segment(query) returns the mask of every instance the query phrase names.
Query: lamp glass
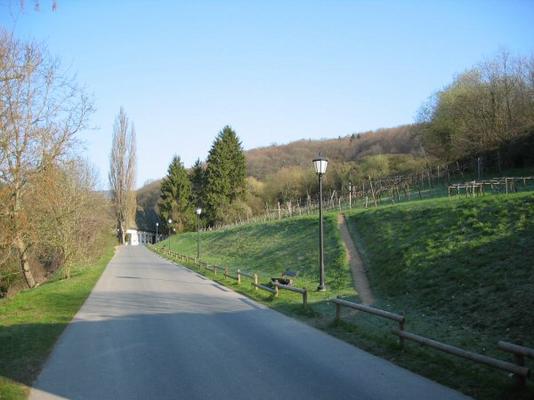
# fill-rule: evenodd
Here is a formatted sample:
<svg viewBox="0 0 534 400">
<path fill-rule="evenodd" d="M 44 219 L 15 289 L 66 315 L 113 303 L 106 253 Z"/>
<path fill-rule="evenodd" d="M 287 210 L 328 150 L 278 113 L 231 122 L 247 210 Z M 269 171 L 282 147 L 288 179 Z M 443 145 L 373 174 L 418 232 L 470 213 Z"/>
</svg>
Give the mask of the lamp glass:
<svg viewBox="0 0 534 400">
<path fill-rule="evenodd" d="M 315 171 L 317 174 L 321 174 L 321 175 L 326 173 L 327 165 L 328 165 L 328 161 L 326 158 L 320 157 L 318 158 L 313 160 Z"/>
<path fill-rule="evenodd" d="M 199 215 L 201 215 L 202 209 L 201 208 L 197 208 L 196 210 L 196 214 Z"/>
</svg>

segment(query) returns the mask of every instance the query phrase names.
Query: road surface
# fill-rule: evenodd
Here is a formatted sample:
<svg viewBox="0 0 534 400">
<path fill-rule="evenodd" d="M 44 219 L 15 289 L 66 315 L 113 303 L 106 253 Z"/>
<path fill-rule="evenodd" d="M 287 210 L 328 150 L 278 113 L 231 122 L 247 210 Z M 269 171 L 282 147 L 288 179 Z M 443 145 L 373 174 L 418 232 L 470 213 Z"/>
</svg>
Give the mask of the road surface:
<svg viewBox="0 0 534 400">
<path fill-rule="evenodd" d="M 30 399 L 233 399 L 374 399 L 379 400 L 396 399 L 467 399 L 463 395 L 410 372 L 256 303 L 189 270 L 167 262 L 143 247 L 120 247 L 84 305 L 60 338 L 30 394 Z"/>
</svg>

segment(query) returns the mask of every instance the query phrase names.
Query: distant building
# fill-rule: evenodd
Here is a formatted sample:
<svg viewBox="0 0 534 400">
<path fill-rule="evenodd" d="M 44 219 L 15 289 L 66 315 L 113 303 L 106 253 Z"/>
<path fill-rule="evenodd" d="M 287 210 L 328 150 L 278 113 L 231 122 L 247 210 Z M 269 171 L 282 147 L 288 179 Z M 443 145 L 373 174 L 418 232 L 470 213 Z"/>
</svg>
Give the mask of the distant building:
<svg viewBox="0 0 534 400">
<path fill-rule="evenodd" d="M 140 245 L 144 245 L 152 243 L 155 243 L 156 239 L 155 233 L 151 232 L 144 231 L 140 231 L 136 229 L 128 229 L 126 232 L 126 245 L 135 246 Z M 157 235 L 160 237 L 157 239 L 161 240 L 161 235 Z"/>
</svg>

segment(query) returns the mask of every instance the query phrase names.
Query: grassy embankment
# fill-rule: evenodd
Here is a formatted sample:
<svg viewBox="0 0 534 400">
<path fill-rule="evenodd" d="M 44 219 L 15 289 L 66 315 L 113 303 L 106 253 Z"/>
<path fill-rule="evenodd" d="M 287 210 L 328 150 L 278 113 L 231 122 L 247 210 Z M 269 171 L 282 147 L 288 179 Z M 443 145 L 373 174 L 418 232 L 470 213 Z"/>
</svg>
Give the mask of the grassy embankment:
<svg viewBox="0 0 534 400">
<path fill-rule="evenodd" d="M 352 279 L 336 223 L 335 214 L 325 216 L 324 226 L 325 232 L 325 263 L 328 269 L 326 283 L 329 288 L 329 292 L 319 293 L 315 291 L 319 282 L 318 274 L 319 270 L 318 263 L 319 254 L 318 247 L 318 226 L 316 217 L 297 217 L 274 222 L 251 224 L 213 232 L 204 232 L 200 233 L 201 247 L 201 259 L 209 263 L 227 267 L 234 276 L 237 269 L 258 274 L 260 283 L 267 284 L 271 277 L 279 277 L 282 272 L 288 270 L 298 272 L 294 286 L 309 289 L 309 301 L 312 306 L 308 316 L 325 307 L 324 300 L 335 295 L 355 295 Z M 209 273 L 209 277 L 221 279 L 223 283 L 262 302 L 268 303 L 272 307 L 283 312 L 298 313 L 302 314 L 301 295 L 287 291 L 281 291 L 279 298 L 273 299 L 269 292 L 253 289 L 250 279 L 244 277 L 241 286 L 229 279 L 225 280 L 219 275 L 216 277 Z M 171 237 L 171 248 L 183 255 L 196 256 L 196 233 L 186 233 Z M 158 247 L 168 247 L 168 240 L 158 243 Z"/>
<path fill-rule="evenodd" d="M 511 360 L 511 355 L 498 351 L 496 345 L 498 340 L 520 341 L 534 348 L 534 262 L 534 196 L 531 192 L 502 196 L 486 196 L 482 198 L 438 199 L 348 213 L 349 229 L 369 267 L 369 278 L 377 298 L 377 306 L 406 314 L 408 330 L 451 344 L 502 359 Z M 516 391 L 511 380 L 504 373 L 470 363 L 409 344 L 404 352 L 397 354 L 389 349 L 395 348 L 395 338 L 388 335 L 386 324 L 359 315 L 350 322 L 351 341 L 365 348 L 449 385 L 453 385 L 478 398 L 533 398 L 532 382 L 528 391 Z M 377 340 L 383 344 L 382 348 L 376 348 Z"/>
<path fill-rule="evenodd" d="M 349 228 L 369 267 L 369 276 L 377 301 L 376 306 L 397 312 L 404 312 L 407 317 L 407 330 L 468 349 L 509 360 L 511 356 L 496 349 L 497 340 L 523 341 L 525 345 L 534 346 L 534 315 L 534 196 L 532 192 L 503 196 L 488 196 L 477 198 L 432 199 L 347 213 Z M 332 270 L 344 271 L 341 285 L 330 285 L 330 291 L 325 294 L 312 293 L 312 313 L 299 312 L 299 296 L 282 292 L 279 299 L 272 299 L 264 292 L 251 290 L 246 284 L 239 287 L 233 282 L 217 276 L 219 281 L 286 313 L 293 314 L 311 324 L 412 370 L 481 399 L 509 398 L 518 399 L 533 398 L 532 382 L 528 390 L 516 390 L 513 381 L 504 373 L 408 343 L 403 351 L 390 331 L 394 324 L 365 314 L 345 311 L 342 324 L 333 324 L 334 308 L 323 300 L 336 295 L 351 296 L 350 280 L 335 224 L 335 214 L 327 216 L 326 264 L 327 274 L 332 284 Z M 212 263 L 263 273 L 263 277 L 276 276 L 284 269 L 299 270 L 304 278 L 297 278 L 297 286 L 315 287 L 317 280 L 317 259 L 316 218 L 294 218 L 275 223 L 258 224 L 202 234 L 202 259 Z M 172 238 L 172 247 L 178 252 L 192 256 L 196 254 L 196 234 L 185 234 Z"/>
<path fill-rule="evenodd" d="M 73 268 L 71 278 L 67 280 L 56 278 L 37 288 L 21 292 L 12 298 L 0 300 L 0 399 L 25 399 L 29 391 L 29 387 L 35 379 L 60 335 L 87 298 L 96 282 L 113 255 L 115 240 L 110 238 L 105 251 L 98 261 L 89 265 L 79 265 Z"/>
</svg>

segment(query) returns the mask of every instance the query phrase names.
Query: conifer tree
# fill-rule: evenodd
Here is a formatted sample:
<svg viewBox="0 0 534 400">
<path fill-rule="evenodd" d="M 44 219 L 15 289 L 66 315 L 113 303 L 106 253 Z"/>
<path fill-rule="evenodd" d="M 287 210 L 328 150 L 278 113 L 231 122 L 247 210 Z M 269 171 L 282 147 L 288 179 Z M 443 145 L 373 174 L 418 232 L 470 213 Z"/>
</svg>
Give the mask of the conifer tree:
<svg viewBox="0 0 534 400">
<path fill-rule="evenodd" d="M 179 156 L 175 156 L 169 166 L 167 175 L 163 180 L 161 186 L 161 192 L 159 206 L 161 219 L 166 223 L 170 218 L 172 221 L 172 226 L 168 226 L 169 229 L 176 229 L 177 233 L 193 227 L 193 206 L 190 201 L 191 197 L 191 183 L 187 173 Z"/>
<path fill-rule="evenodd" d="M 246 163 L 244 154 L 241 143 L 235 132 L 230 126 L 225 126 L 219 133 L 213 144 L 208 156 L 206 172 L 206 187 L 205 198 L 206 216 L 209 224 L 213 224 L 225 221 L 225 216 L 233 202 L 236 202 L 242 199 L 245 193 L 246 185 Z"/>
<path fill-rule="evenodd" d="M 199 207 L 204 208 L 205 182 L 206 178 L 205 169 L 203 164 L 199 158 L 197 160 L 190 171 L 189 175 L 191 183 L 191 201 L 194 207 Z"/>
</svg>

